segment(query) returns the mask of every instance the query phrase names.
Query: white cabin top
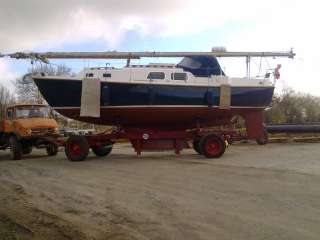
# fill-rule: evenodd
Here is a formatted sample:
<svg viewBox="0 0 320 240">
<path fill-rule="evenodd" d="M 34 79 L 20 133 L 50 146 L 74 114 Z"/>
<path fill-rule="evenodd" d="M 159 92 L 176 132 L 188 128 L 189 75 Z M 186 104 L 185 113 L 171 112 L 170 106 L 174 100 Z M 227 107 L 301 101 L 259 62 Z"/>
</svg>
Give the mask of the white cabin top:
<svg viewBox="0 0 320 240">
<path fill-rule="evenodd" d="M 223 75 L 212 75 L 209 77 L 202 77 L 194 76 L 191 72 L 187 71 L 180 67 L 178 67 L 174 64 L 153 63 L 145 65 L 131 65 L 123 68 L 105 67 L 97 67 L 85 68 L 73 79 L 82 79 L 99 78 L 102 82 L 145 83 L 167 85 L 185 85 L 208 86 L 218 86 L 222 84 L 229 84 L 233 86 L 273 86 L 274 82 L 268 78 L 233 78 Z"/>
</svg>

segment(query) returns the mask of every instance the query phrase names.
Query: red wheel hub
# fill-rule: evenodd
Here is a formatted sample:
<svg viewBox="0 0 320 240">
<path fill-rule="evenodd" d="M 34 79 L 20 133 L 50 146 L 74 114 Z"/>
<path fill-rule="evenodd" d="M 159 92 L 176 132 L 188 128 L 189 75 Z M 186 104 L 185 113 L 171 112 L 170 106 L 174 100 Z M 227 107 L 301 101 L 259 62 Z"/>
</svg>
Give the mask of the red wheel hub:
<svg viewBox="0 0 320 240">
<path fill-rule="evenodd" d="M 70 146 L 70 153 L 73 155 L 80 155 L 81 153 L 81 147 L 80 145 L 76 143 L 72 143 Z"/>
<path fill-rule="evenodd" d="M 222 147 L 219 141 L 215 139 L 209 139 L 205 142 L 205 146 L 206 152 L 207 152 L 212 155 L 214 155 L 218 153 L 222 150 Z"/>
</svg>

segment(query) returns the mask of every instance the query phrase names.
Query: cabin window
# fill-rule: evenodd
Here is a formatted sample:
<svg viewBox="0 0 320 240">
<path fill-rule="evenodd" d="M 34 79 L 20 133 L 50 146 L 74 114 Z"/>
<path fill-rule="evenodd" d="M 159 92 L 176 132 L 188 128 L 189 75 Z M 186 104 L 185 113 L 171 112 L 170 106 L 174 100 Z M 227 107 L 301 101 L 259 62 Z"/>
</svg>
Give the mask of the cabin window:
<svg viewBox="0 0 320 240">
<path fill-rule="evenodd" d="M 172 73 L 171 75 L 171 79 L 174 80 L 181 80 L 186 81 L 187 79 L 187 74 L 185 73 Z"/>
<path fill-rule="evenodd" d="M 13 120 L 13 110 L 11 109 L 10 108 L 7 112 L 7 120 Z"/>
<path fill-rule="evenodd" d="M 164 72 L 151 72 L 149 73 L 147 78 L 150 79 L 164 79 L 165 77 L 165 76 Z"/>
<path fill-rule="evenodd" d="M 94 74 L 92 73 L 86 73 L 86 77 L 94 77 Z"/>
<path fill-rule="evenodd" d="M 103 77 L 106 78 L 111 78 L 111 73 L 103 73 Z"/>
</svg>

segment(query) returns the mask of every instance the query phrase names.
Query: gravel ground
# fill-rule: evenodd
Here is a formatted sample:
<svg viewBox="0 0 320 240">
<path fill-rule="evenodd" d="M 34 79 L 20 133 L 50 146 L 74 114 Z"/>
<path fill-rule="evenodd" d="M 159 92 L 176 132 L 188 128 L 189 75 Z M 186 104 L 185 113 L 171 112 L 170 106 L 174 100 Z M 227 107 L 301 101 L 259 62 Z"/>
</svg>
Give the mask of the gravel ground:
<svg viewBox="0 0 320 240">
<path fill-rule="evenodd" d="M 170 152 L 156 153 L 145 153 L 138 158 L 127 144 L 117 145 L 111 155 L 105 158 L 90 157 L 86 162 L 68 162 L 62 152 L 56 157 L 45 157 L 45 151 L 36 151 L 21 161 L 8 161 L 8 152 L 0 152 L 0 239 L 152 239 L 220 239 L 250 239 L 320 239 L 320 143 L 302 143 L 272 144 L 261 146 L 250 144 L 233 144 L 221 159 L 208 160 L 194 153 L 192 149 L 183 151 L 181 155 L 177 156 Z"/>
</svg>

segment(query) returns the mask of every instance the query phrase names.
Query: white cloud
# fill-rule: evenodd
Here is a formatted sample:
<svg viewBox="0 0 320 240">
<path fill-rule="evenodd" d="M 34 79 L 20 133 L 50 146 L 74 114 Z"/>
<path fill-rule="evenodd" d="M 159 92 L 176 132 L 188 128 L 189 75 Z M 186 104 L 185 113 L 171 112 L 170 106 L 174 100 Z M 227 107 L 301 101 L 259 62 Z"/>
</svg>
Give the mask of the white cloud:
<svg viewBox="0 0 320 240">
<path fill-rule="evenodd" d="M 14 86 L 13 85 L 13 81 L 18 77 L 14 70 L 9 67 L 8 63 L 4 59 L 0 59 L 0 74 L 1 78 L 0 80 L 0 84 L 4 86 L 8 89 L 13 90 Z"/>
<path fill-rule="evenodd" d="M 64 43 L 72 43 L 95 39 L 103 40 L 110 46 L 116 46 L 126 32 L 133 29 L 143 35 L 170 36 L 196 33 L 234 21 L 255 19 L 256 20 L 267 16 L 279 2 L 275 0 L 264 1 L 246 0 L 239 1 L 229 0 L 220 1 L 204 0 L 164 0 L 160 1 L 140 0 L 133 1 L 115 0 L 93 0 L 89 1 L 81 0 L 58 0 L 54 1 L 34 0 L 25 1 L 15 0 L 2 0 L 0 4 L 0 50 L 5 51 L 13 50 L 30 49 L 45 45 L 50 47 Z M 292 1 L 286 0 L 289 4 Z"/>
<path fill-rule="evenodd" d="M 130 1 L 103 1 L 95 0 L 89 1 L 81 0 L 77 1 L 73 0 L 67 1 L 62 0 L 50 1 L 31 0 L 27 1 L 12 0 L 4 1 L 2 0 L 0 4 L 0 50 L 5 51 L 26 49 L 30 49 L 44 45 L 49 46 L 55 46 L 64 43 L 72 43 L 95 39 L 103 40 L 109 45 L 115 45 L 127 30 L 135 29 L 144 34 L 158 32 L 159 28 L 166 27 L 165 19 L 169 16 L 174 15 L 179 11 L 180 7 L 184 8 L 187 2 L 180 0 L 173 1 L 167 0 L 153 2 L 144 0 Z"/>
<path fill-rule="evenodd" d="M 320 34 L 317 30 L 320 17 L 318 14 L 319 4 L 317 1 L 292 1 L 275 8 L 268 18 L 260 19 L 254 26 L 247 29 L 243 29 L 239 32 L 235 33 L 233 37 L 237 39 L 237 42 L 230 39 L 226 45 L 233 49 L 248 50 L 283 50 L 293 46 L 296 56 L 294 60 L 284 59 L 268 60 L 273 68 L 278 63 L 282 63 L 281 76 L 279 87 L 283 85 L 292 87 L 297 90 L 320 96 L 320 82 L 317 76 L 320 76 L 320 66 L 319 62 L 320 56 L 320 48 L 318 47 L 320 40 Z"/>
</svg>

